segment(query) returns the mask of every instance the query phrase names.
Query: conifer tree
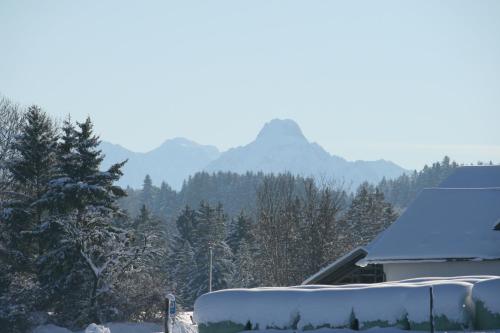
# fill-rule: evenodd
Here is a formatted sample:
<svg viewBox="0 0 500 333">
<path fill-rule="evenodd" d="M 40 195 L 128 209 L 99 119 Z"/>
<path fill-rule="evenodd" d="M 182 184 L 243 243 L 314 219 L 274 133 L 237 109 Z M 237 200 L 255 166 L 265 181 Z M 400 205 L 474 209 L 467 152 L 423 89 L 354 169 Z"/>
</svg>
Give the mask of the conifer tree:
<svg viewBox="0 0 500 333">
<path fill-rule="evenodd" d="M 237 254 L 235 255 L 234 272 L 234 276 L 232 280 L 232 287 L 237 288 L 249 288 L 257 286 L 258 281 L 255 263 L 255 259 L 252 253 L 256 251 L 246 239 L 242 239 L 239 244 Z"/>
<path fill-rule="evenodd" d="M 391 204 L 385 201 L 383 193 L 378 189 L 368 183 L 364 183 L 359 187 L 355 196 L 341 224 L 342 232 L 341 234 L 342 238 L 338 240 L 340 246 L 344 248 L 344 253 L 357 246 L 366 245 L 396 220 L 397 216 L 393 209 Z"/>
<path fill-rule="evenodd" d="M 177 245 L 178 247 L 175 252 L 172 262 L 173 271 L 171 276 L 174 286 L 174 290 L 179 303 L 184 309 L 192 309 L 197 294 L 193 291 L 197 289 L 193 281 L 193 277 L 199 272 L 196 264 L 194 251 L 189 241 L 185 240 L 181 240 Z"/>
<path fill-rule="evenodd" d="M 176 228 L 177 233 L 170 244 L 170 255 L 169 259 L 170 273 L 170 280 L 172 281 L 174 289 L 179 298 L 179 302 L 184 308 L 189 309 L 192 307 L 196 296 L 193 290 L 192 281 L 198 270 L 196 266 L 195 256 L 193 244 L 196 239 L 195 230 L 197 225 L 196 216 L 196 212 L 186 205 L 176 220 Z"/>
<path fill-rule="evenodd" d="M 120 214 L 116 200 L 125 195 L 124 191 L 113 183 L 122 175 L 121 168 L 125 162 L 112 165 L 105 173 L 99 170 L 103 157 L 98 147 L 99 139 L 93 133 L 91 120 L 87 118 L 85 122 L 77 124 L 76 129 L 69 120 L 64 123 L 62 139 L 58 147 L 58 174 L 49 182 L 50 186 L 42 198 L 35 203 L 37 207 L 47 209 L 51 212 L 39 231 L 47 248 L 47 253 L 39 258 L 41 278 L 56 315 L 62 323 L 75 327 L 91 322 L 100 322 L 104 313 L 98 302 L 100 296 L 112 290 L 111 277 L 125 260 L 134 254 L 126 252 L 129 234 L 113 225 L 111 220 Z"/>
<path fill-rule="evenodd" d="M 36 235 L 36 230 L 41 224 L 44 210 L 34 205 L 48 187 L 49 180 L 54 172 L 56 133 L 55 127 L 49 117 L 38 106 L 31 106 L 24 116 L 18 137 L 12 142 L 10 158 L 6 162 L 10 179 L 9 190 L 1 202 L 0 227 L 0 272 L 2 276 L 1 287 L 3 291 L 0 298 L 0 327 L 12 332 L 25 329 L 30 326 L 29 314 L 40 306 L 39 302 L 40 294 L 34 262 L 43 249 Z"/>
<path fill-rule="evenodd" d="M 43 210 L 38 207 L 33 207 L 33 203 L 40 199 L 47 188 L 54 172 L 55 158 L 55 149 L 57 140 L 55 127 L 49 117 L 38 106 L 31 106 L 26 113 L 21 130 L 21 134 L 13 144 L 14 158 L 7 164 L 13 180 L 13 189 L 9 200 L 5 203 L 4 217 L 6 230 L 4 230 L 9 236 L 8 248 L 18 250 L 18 259 L 31 257 L 32 259 L 40 249 L 31 232 L 41 224 L 41 219 Z"/>
<path fill-rule="evenodd" d="M 166 182 L 162 182 L 159 189 L 157 202 L 154 208 L 156 213 L 161 216 L 169 217 L 173 217 L 175 211 L 174 208 L 177 204 L 177 192 L 170 187 Z"/>
<path fill-rule="evenodd" d="M 230 247 L 232 252 L 236 255 L 242 242 L 245 241 L 248 243 L 253 243 L 252 223 L 251 218 L 247 216 L 243 210 L 242 210 L 236 218 L 232 219 L 229 228 L 229 234 L 227 239 L 227 243 Z"/>
<path fill-rule="evenodd" d="M 143 183 L 142 190 L 142 204 L 146 206 L 149 210 L 153 209 L 153 199 L 154 201 L 153 194 L 154 188 L 153 186 L 151 177 L 148 175 L 146 175 Z"/>
<path fill-rule="evenodd" d="M 212 248 L 213 259 L 212 276 L 213 276 L 212 285 L 213 290 L 217 290 L 226 288 L 230 285 L 232 270 L 233 270 L 231 258 L 232 255 L 229 247 L 225 241 L 225 223 L 227 218 L 220 203 L 214 208 L 210 206 L 207 202 L 201 202 L 200 206 L 196 213 L 197 226 L 195 232 L 196 238 L 194 241 L 194 247 L 196 266 L 198 269 L 197 274 L 193 277 L 192 284 L 194 287 L 195 295 L 198 296 L 208 291 L 209 279 L 209 260 L 210 248 Z"/>
</svg>

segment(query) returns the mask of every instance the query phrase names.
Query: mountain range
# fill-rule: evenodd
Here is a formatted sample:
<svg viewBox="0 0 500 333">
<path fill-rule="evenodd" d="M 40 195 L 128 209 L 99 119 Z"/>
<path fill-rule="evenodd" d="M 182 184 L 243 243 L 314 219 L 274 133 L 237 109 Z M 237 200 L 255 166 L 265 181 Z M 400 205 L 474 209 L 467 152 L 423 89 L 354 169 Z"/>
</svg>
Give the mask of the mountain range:
<svg viewBox="0 0 500 333">
<path fill-rule="evenodd" d="M 316 143 L 309 142 L 302 132 L 297 123 L 289 119 L 274 119 L 264 125 L 255 140 L 244 146 L 236 147 L 221 153 L 215 146 L 199 144 L 184 138 L 176 138 L 168 140 L 154 150 L 144 153 L 133 152 L 121 146 L 103 141 L 100 147 L 105 155 L 103 167 L 106 168 L 113 163 L 128 159 L 124 169 L 124 175 L 119 182 L 120 185 L 136 188 L 142 186 L 145 175 L 149 173 L 155 184 L 164 181 L 177 190 L 181 188 L 183 181 L 193 174 L 199 171 L 215 172 L 220 171 L 230 171 L 238 173 L 244 173 L 248 171 L 271 173 L 286 172 L 306 176 L 311 176 L 325 180 L 335 180 L 353 189 L 363 181 L 376 183 L 384 177 L 389 178 L 394 178 L 407 171 L 393 162 L 384 160 L 368 161 L 348 161 L 341 157 L 332 155 Z"/>
</svg>

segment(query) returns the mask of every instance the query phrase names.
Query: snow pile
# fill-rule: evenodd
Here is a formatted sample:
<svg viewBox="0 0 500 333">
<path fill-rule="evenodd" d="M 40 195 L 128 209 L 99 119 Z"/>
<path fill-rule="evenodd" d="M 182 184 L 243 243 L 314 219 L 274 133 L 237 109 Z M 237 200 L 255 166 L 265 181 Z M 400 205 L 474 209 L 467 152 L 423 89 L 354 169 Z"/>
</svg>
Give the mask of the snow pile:
<svg viewBox="0 0 500 333">
<path fill-rule="evenodd" d="M 300 314 L 300 321 L 298 327 L 302 329 L 316 329 L 321 327 L 366 329 L 372 327 L 388 327 L 403 326 L 409 328 L 410 323 L 422 324 L 428 321 L 428 316 L 423 310 L 428 303 L 429 288 L 418 286 L 400 286 L 383 285 L 375 287 L 322 289 L 305 292 L 300 301 L 300 305 L 296 311 Z M 377 306 L 373 306 L 376 301 Z"/>
<path fill-rule="evenodd" d="M 73 333 L 73 332 L 65 328 L 60 327 L 52 324 L 48 324 L 48 325 L 39 326 L 35 328 L 32 332 L 33 333 Z"/>
<path fill-rule="evenodd" d="M 199 333 L 215 333 L 224 331 L 228 333 L 241 332 L 247 330 L 315 330 L 339 328 L 364 330 L 376 327 L 410 330 L 429 330 L 431 325 L 431 302 L 433 323 L 436 331 L 458 331 L 470 329 L 474 327 L 480 329 L 500 329 L 500 278 L 492 276 L 465 276 L 452 278 L 423 278 L 375 284 L 332 286 L 298 286 L 286 288 L 266 288 L 225 290 L 202 295 L 195 303 L 194 319 L 198 323 Z"/>
<path fill-rule="evenodd" d="M 197 326 L 193 325 L 192 318 L 193 313 L 191 312 L 181 312 L 176 315 L 175 321 L 173 327 L 173 333 L 198 333 Z"/>
<path fill-rule="evenodd" d="M 249 321 L 249 328 L 281 328 L 292 327 L 293 317 L 297 311 L 301 296 L 305 291 L 298 289 L 289 289 L 283 288 L 269 289 L 265 289 L 237 289 L 215 292 L 203 295 L 196 301 L 194 314 L 195 320 L 199 327 L 200 331 L 204 330 L 200 326 L 217 323 L 226 323 L 230 325 L 235 324 L 245 327 Z"/>
<path fill-rule="evenodd" d="M 163 329 L 160 325 L 152 323 L 131 323 L 125 322 L 123 323 L 107 323 L 103 325 L 91 324 L 83 331 L 74 332 L 65 328 L 50 324 L 37 327 L 31 333 L 146 333 L 163 332 Z M 193 333 L 188 331 L 180 331 L 174 333 Z"/>
<path fill-rule="evenodd" d="M 95 324 L 91 324 L 85 329 L 85 333 L 111 333 L 110 329 L 106 327 L 99 325 Z"/>
<path fill-rule="evenodd" d="M 473 292 L 473 299 L 475 306 L 475 327 L 478 329 L 496 329 L 500 328 L 500 278 L 496 278 L 479 282 L 474 285 Z"/>
<path fill-rule="evenodd" d="M 455 281 L 451 282 L 439 281 L 432 285 L 433 303 L 433 315 L 435 329 L 439 331 L 460 330 L 466 329 L 470 327 L 472 322 L 473 312 L 472 294 L 473 284 L 465 282 L 459 282 Z"/>
<path fill-rule="evenodd" d="M 136 323 L 127 322 L 123 323 L 108 323 L 104 324 L 110 331 L 110 333 L 150 333 L 163 331 L 162 326 L 154 323 L 146 323 L 148 322 Z"/>
<path fill-rule="evenodd" d="M 198 299 L 195 305 L 195 319 L 199 326 L 200 333 L 210 333 L 219 331 L 223 328 L 236 332 L 246 329 L 288 329 L 311 330 L 323 327 L 336 328 L 355 328 L 364 329 L 372 327 L 401 327 L 409 329 L 412 325 L 429 327 L 429 286 L 407 285 L 382 285 L 357 288 L 353 287 L 327 288 L 278 288 L 272 289 L 266 288 L 245 290 L 241 289 L 221 291 L 204 295 Z"/>
</svg>

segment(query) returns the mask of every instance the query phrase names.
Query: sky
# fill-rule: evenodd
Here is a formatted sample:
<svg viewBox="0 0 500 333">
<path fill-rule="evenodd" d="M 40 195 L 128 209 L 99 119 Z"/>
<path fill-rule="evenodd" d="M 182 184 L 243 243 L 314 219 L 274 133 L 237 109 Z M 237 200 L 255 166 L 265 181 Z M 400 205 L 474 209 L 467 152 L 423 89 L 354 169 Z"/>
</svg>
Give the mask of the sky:
<svg viewBox="0 0 500 333">
<path fill-rule="evenodd" d="M 126 1 L 0 0 L 0 94 L 24 105 L 36 104 L 60 120 L 69 114 L 78 121 L 90 115 L 101 138 L 136 151 L 149 151 L 171 137 L 185 137 L 200 143 L 214 145 L 222 150 L 246 144 L 253 140 L 264 123 L 274 118 L 289 118 L 298 122 L 308 140 L 318 143 L 331 153 L 352 160 L 389 159 L 408 169 L 420 168 L 447 155 L 461 163 L 485 161 L 500 163 L 500 1 L 474 0 L 370 1 L 269 0 L 193 1 Z"/>
</svg>

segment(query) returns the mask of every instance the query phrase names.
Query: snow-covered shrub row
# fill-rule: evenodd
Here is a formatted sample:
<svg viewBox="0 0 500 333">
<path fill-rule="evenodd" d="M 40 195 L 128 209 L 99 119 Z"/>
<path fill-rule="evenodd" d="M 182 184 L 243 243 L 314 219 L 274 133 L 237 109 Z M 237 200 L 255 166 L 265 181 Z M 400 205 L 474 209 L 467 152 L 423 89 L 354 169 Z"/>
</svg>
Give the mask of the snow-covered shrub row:
<svg viewBox="0 0 500 333">
<path fill-rule="evenodd" d="M 433 313 L 434 328 L 438 331 L 448 331 L 455 330 L 460 331 L 466 329 L 471 328 L 473 317 L 473 309 L 472 294 L 473 284 L 467 282 L 455 281 L 437 281 L 432 285 L 433 303 L 432 311 Z"/>
<path fill-rule="evenodd" d="M 421 281 L 413 283 L 385 283 L 374 285 L 327 286 L 315 287 L 308 286 L 283 288 L 238 289 L 221 291 L 203 295 L 195 303 L 195 319 L 199 326 L 199 333 L 231 333 L 251 329 L 266 329 L 270 328 L 285 329 L 313 330 L 325 327 L 338 328 L 367 329 L 373 327 L 398 327 L 403 329 L 426 330 L 430 329 L 430 281 Z M 472 284 L 460 281 L 434 281 L 433 287 L 434 307 L 434 316 L 436 329 L 445 330 L 467 328 L 471 320 L 472 307 L 471 296 Z"/>
<path fill-rule="evenodd" d="M 474 285 L 472 294 L 475 307 L 475 317 L 474 324 L 475 328 L 481 330 L 500 329 L 500 277 L 495 279 L 485 280 L 477 283 Z"/>
</svg>

